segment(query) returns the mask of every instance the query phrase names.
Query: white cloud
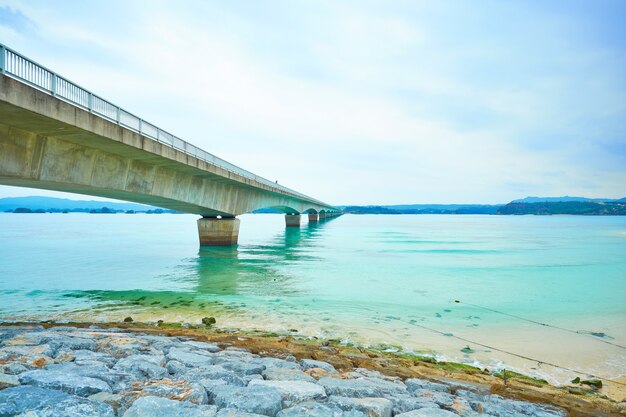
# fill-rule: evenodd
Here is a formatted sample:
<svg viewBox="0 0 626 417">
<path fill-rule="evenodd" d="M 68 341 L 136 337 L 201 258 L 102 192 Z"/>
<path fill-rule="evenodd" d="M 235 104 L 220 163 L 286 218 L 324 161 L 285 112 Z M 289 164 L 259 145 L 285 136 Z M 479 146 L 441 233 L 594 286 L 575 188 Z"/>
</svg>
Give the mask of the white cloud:
<svg viewBox="0 0 626 417">
<path fill-rule="evenodd" d="M 501 202 L 519 197 L 522 189 L 531 194 L 577 194 L 612 197 L 625 195 L 626 168 L 605 172 L 602 166 L 615 166 L 625 156 L 605 151 L 609 148 L 624 150 L 625 91 L 612 87 L 626 85 L 624 72 L 604 68 L 606 63 L 624 64 L 624 51 L 603 45 L 577 45 L 576 49 L 567 48 L 571 20 L 551 20 L 539 10 L 527 9 L 521 18 L 535 19 L 536 34 L 476 27 L 494 15 L 487 9 L 395 3 L 389 8 L 373 3 L 354 4 L 318 3 L 267 3 L 261 11 L 217 3 L 186 3 L 186 7 L 166 2 L 134 3 L 90 4 L 94 9 L 90 15 L 85 5 L 69 23 L 68 18 L 74 3 L 12 3 L 35 23 L 37 36 L 12 35 L 11 42 L 42 57 L 38 60 L 154 123 L 242 167 L 332 203 Z M 462 19 L 465 12 L 478 23 Z"/>
</svg>

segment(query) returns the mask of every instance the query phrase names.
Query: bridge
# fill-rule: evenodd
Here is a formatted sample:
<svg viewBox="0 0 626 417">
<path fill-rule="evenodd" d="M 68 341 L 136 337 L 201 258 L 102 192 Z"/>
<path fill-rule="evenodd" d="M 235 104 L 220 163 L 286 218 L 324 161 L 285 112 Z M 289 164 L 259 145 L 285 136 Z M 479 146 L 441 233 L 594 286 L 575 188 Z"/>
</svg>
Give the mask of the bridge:
<svg viewBox="0 0 626 417">
<path fill-rule="evenodd" d="M 198 227 L 200 246 L 225 246 L 237 244 L 240 220 L 235 217 L 261 208 L 272 208 L 285 213 L 286 227 L 300 227 L 301 214 L 308 214 L 309 223 L 340 215 L 342 210 L 256 175 L 219 158 L 134 115 L 5 46 L 0 43 L 0 184 L 69 192 L 136 202 L 199 215 Z"/>
</svg>

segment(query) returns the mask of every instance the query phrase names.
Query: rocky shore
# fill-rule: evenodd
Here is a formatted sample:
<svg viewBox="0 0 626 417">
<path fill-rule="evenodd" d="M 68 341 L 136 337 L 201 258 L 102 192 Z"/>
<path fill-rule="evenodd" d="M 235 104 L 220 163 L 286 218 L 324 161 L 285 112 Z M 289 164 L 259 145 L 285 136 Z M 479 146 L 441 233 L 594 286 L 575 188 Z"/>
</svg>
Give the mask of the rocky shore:
<svg viewBox="0 0 626 417">
<path fill-rule="evenodd" d="M 570 415 L 619 415 L 606 411 L 590 414 L 554 405 L 512 399 L 497 395 L 489 385 L 439 378 L 405 377 L 413 372 L 399 373 L 397 364 L 372 361 L 381 367 L 354 367 L 348 356 L 326 361 L 312 358 L 317 351 L 324 353 L 333 349 L 326 347 L 289 349 L 285 341 L 275 340 L 271 344 L 251 343 L 252 339 L 241 335 L 216 335 L 214 340 L 198 341 L 181 331 L 173 335 L 160 334 L 149 330 L 97 327 L 46 327 L 36 325 L 0 326 L 0 417 L 16 416 L 27 417 L 100 417 L 172 417 L 176 416 L 203 417 L 290 417 L 305 416 L 328 417 L 452 417 L 456 416 L 507 417 L 522 416 L 545 417 L 564 417 Z"/>
</svg>

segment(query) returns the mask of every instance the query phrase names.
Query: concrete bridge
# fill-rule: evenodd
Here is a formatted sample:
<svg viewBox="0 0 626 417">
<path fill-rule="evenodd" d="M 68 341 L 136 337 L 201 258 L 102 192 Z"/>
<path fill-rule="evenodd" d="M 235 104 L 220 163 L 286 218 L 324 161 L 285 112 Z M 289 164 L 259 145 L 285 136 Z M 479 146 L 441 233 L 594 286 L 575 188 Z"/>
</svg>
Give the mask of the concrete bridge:
<svg viewBox="0 0 626 417">
<path fill-rule="evenodd" d="M 339 209 L 246 171 L 190 144 L 90 92 L 14 51 L 0 44 L 0 184 L 70 192 L 137 202 L 199 215 L 198 228 L 201 246 L 224 246 L 237 244 L 239 225 L 238 215 L 262 208 L 273 208 L 285 213 L 286 227 L 300 226 L 301 214 L 308 214 L 310 222 L 340 215 Z"/>
</svg>

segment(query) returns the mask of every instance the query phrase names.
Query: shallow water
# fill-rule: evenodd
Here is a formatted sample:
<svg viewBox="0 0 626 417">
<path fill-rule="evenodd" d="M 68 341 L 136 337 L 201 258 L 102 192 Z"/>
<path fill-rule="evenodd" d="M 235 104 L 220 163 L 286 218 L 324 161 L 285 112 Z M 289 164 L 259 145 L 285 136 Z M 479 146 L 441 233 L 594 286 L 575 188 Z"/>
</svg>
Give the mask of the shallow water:
<svg viewBox="0 0 626 417">
<path fill-rule="evenodd" d="M 282 215 L 242 215 L 239 247 L 198 250 L 195 215 L 0 214 L 0 319 L 117 320 L 130 315 L 139 320 L 198 322 L 203 316 L 216 316 L 219 326 L 286 331 L 297 329 L 299 334 L 371 343 L 384 343 L 419 352 L 427 351 L 448 359 L 498 368 L 504 366 L 563 382 L 573 374 L 537 360 L 612 378 L 626 374 L 626 348 L 626 329 L 626 217 L 405 215 L 399 216 L 349 215 L 296 229 L 285 229 Z M 563 327 L 569 331 L 533 323 L 527 320 Z M 533 358 L 529 361 L 499 350 Z M 474 350 L 470 354 L 461 351 L 467 344 Z"/>
</svg>

